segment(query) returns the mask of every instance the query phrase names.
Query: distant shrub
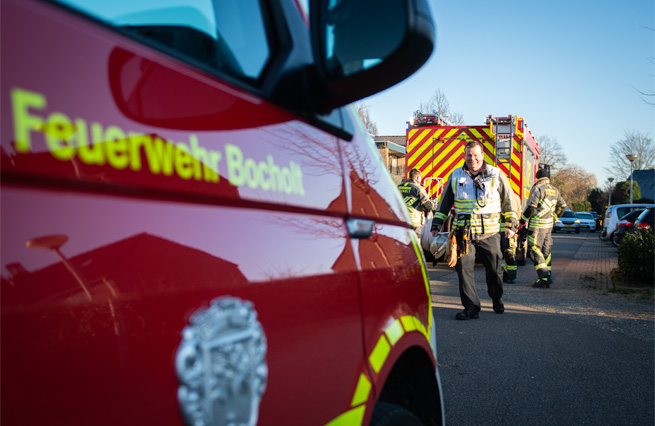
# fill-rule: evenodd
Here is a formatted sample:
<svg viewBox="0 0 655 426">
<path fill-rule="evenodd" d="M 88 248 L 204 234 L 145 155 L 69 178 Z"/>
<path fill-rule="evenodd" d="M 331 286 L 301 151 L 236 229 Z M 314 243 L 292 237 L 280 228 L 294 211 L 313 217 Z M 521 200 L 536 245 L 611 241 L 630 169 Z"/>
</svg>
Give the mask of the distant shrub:
<svg viewBox="0 0 655 426">
<path fill-rule="evenodd" d="M 619 268 L 624 275 L 625 279 L 637 284 L 655 286 L 655 234 L 652 228 L 641 228 L 625 235 L 618 249 L 618 260 Z"/>
</svg>

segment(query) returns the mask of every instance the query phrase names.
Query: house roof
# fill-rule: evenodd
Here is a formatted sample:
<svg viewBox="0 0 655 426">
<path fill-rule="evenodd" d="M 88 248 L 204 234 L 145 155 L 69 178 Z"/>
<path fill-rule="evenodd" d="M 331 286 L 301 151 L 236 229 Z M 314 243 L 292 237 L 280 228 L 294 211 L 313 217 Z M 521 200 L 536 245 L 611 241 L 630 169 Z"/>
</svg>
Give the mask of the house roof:
<svg viewBox="0 0 655 426">
<path fill-rule="evenodd" d="M 641 197 L 648 199 L 655 200 L 655 169 L 651 169 L 647 170 L 633 170 L 633 178 L 639 185 L 641 192 Z"/>
<path fill-rule="evenodd" d="M 375 141 L 378 148 L 385 147 L 394 152 L 403 156 L 406 154 L 406 140 L 405 136 L 375 136 Z"/>
<path fill-rule="evenodd" d="M 389 142 L 405 147 L 406 145 L 406 137 L 405 135 L 393 136 L 388 136 L 382 135 L 384 136 L 375 136 L 375 141 L 378 142 L 386 141 Z"/>
</svg>

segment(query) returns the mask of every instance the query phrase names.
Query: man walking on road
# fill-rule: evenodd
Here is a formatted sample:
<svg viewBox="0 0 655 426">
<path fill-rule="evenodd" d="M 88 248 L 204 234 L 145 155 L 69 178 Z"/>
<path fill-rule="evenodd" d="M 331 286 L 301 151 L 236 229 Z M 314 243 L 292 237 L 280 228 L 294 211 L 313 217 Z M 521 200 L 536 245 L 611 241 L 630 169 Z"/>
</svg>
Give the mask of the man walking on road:
<svg viewBox="0 0 655 426">
<path fill-rule="evenodd" d="M 407 207 L 414 226 L 414 230 L 420 234 L 421 227 L 425 222 L 425 218 L 427 214 L 432 213 L 435 207 L 434 203 L 430 200 L 424 187 L 421 183 L 422 175 L 420 169 L 412 169 L 409 173 L 409 179 L 398 187 L 404 199 L 404 201 Z"/>
<path fill-rule="evenodd" d="M 549 173 L 546 169 L 539 169 L 536 174 L 537 180 L 533 186 L 525 210 L 522 215 L 520 223 L 522 225 L 529 221 L 527 229 L 528 252 L 534 264 L 538 277 L 536 281 L 532 283 L 532 287 L 549 288 L 552 283 L 551 272 L 551 262 L 552 230 L 553 226 L 554 214 L 558 216 L 566 209 L 566 203 L 557 188 L 550 184 Z"/>
<path fill-rule="evenodd" d="M 464 310 L 456 315 L 458 320 L 478 319 L 481 308 L 480 300 L 475 285 L 474 274 L 476 251 L 484 266 L 488 293 L 493 302 L 493 311 L 500 314 L 504 313 L 500 236 L 501 219 L 507 222 L 505 234 L 507 238 L 511 238 L 517 229 L 517 215 L 512 208 L 511 194 L 512 190 L 506 177 L 499 169 L 488 164 L 484 160 L 483 145 L 478 141 L 469 141 L 465 148 L 465 165 L 453 171 L 447 181 L 438 210 L 435 214 L 431 228 L 433 235 L 437 234 L 453 206 L 456 214 L 452 230 L 457 240 L 457 261 L 455 268 L 458 275 L 460 296 Z"/>
</svg>

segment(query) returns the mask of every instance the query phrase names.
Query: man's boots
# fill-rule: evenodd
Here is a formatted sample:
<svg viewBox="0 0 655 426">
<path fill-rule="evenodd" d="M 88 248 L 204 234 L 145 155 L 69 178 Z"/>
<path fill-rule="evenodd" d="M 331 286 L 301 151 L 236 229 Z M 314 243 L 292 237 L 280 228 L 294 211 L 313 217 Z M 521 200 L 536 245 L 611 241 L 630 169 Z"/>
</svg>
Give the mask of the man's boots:
<svg viewBox="0 0 655 426">
<path fill-rule="evenodd" d="M 532 287 L 539 288 L 549 288 L 553 282 L 552 283 L 551 273 L 549 272 L 544 274 L 539 274 L 540 278 L 534 282 L 532 283 Z"/>
</svg>

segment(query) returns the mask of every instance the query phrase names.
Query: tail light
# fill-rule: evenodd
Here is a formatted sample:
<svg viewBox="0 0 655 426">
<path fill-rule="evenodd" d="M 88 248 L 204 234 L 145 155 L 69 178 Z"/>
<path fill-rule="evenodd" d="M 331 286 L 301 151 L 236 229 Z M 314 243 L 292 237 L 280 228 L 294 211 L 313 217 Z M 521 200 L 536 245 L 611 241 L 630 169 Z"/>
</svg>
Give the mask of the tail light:
<svg viewBox="0 0 655 426">
<path fill-rule="evenodd" d="M 650 228 L 650 225 L 647 223 L 636 223 L 635 226 L 637 228 L 645 229 L 646 228 Z"/>
</svg>

